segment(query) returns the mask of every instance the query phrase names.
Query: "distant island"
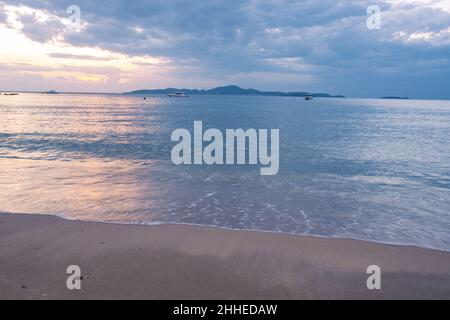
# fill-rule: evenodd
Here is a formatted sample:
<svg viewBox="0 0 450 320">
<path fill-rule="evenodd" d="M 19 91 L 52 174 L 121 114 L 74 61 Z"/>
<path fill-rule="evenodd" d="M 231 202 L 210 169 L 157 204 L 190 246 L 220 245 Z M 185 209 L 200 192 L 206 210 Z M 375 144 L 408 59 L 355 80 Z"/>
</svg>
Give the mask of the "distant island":
<svg viewBox="0 0 450 320">
<path fill-rule="evenodd" d="M 183 89 L 177 88 L 155 89 L 146 89 L 133 91 L 129 92 L 125 92 L 124 94 L 168 94 L 178 92 L 182 92 L 186 94 L 193 95 L 247 95 L 270 96 L 275 96 L 298 97 L 303 97 L 309 92 L 289 92 L 267 91 L 262 91 L 254 89 L 243 89 L 238 86 L 234 85 L 228 85 L 230 86 L 219 87 L 207 90 L 203 89 Z M 332 95 L 325 93 L 311 93 L 315 97 L 340 98 L 346 98 L 342 95 Z"/>
<path fill-rule="evenodd" d="M 408 97 L 404 97 L 392 96 L 387 96 L 385 97 L 381 97 L 381 99 L 409 99 Z"/>
</svg>

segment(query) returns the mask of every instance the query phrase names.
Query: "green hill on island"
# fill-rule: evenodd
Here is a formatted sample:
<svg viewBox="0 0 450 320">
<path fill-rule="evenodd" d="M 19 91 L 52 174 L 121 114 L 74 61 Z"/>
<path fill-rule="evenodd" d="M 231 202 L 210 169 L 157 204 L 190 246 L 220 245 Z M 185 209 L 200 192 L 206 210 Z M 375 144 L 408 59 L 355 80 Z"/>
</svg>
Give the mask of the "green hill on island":
<svg viewBox="0 0 450 320">
<path fill-rule="evenodd" d="M 162 89 L 146 89 L 133 91 L 129 92 L 125 92 L 124 94 L 167 94 L 178 92 L 182 92 L 186 94 L 193 95 L 248 95 L 271 96 L 278 96 L 299 97 L 303 97 L 309 92 L 289 92 L 267 91 L 262 91 L 255 89 L 243 89 L 238 86 L 234 85 L 219 87 L 207 90 L 203 89 L 170 88 Z M 323 97 L 346 98 L 342 95 L 332 95 L 325 93 L 311 93 L 315 97 Z"/>
</svg>

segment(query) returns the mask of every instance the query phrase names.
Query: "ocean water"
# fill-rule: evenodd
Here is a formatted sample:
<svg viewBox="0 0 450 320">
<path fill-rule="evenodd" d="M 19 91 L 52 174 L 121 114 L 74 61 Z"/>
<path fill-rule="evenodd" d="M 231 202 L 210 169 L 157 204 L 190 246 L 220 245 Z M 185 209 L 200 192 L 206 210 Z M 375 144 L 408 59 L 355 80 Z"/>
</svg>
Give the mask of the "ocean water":
<svg viewBox="0 0 450 320">
<path fill-rule="evenodd" d="M 136 224 L 176 223 L 206 225 L 237 229 L 250 229 L 331 237 L 353 238 L 450 250 L 450 101 L 405 100 L 317 99 L 310 101 L 288 97 L 226 96 L 194 96 L 188 99 L 151 96 L 146 100 L 141 96 L 107 95 L 56 95 L 22 94 L 18 96 L 0 96 L 0 212 L 51 214 L 71 219 Z M 174 166 L 170 159 L 172 130 L 184 127 L 192 131 L 194 120 L 202 120 L 204 128 L 280 129 L 280 170 L 276 176 L 260 176 L 260 166 L 216 165 Z"/>
</svg>

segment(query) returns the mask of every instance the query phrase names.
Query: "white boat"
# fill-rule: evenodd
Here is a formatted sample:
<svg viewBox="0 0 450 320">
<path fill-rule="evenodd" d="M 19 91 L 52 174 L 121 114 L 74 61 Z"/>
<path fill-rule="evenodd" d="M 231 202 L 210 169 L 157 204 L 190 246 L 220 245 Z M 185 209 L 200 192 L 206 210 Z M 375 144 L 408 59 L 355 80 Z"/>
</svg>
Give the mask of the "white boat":
<svg viewBox="0 0 450 320">
<path fill-rule="evenodd" d="M 174 92 L 176 93 L 171 93 L 167 95 L 170 97 L 182 97 L 186 98 L 190 96 L 182 92 Z"/>
<path fill-rule="evenodd" d="M 313 100 L 313 95 L 311 94 L 305 94 L 304 98 L 306 99 L 304 100 Z"/>
<path fill-rule="evenodd" d="M 54 90 L 52 90 L 48 91 L 42 92 L 42 94 L 58 94 L 58 92 Z"/>
</svg>

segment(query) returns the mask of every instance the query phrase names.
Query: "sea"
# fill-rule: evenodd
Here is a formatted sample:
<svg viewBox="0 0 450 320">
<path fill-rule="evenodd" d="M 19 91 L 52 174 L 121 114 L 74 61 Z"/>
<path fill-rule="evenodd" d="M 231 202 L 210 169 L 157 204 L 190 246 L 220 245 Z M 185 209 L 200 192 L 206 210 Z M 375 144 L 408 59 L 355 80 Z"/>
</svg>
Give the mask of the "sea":
<svg viewBox="0 0 450 320">
<path fill-rule="evenodd" d="M 161 95 L 148 96 L 112 94 L 47 94 L 22 93 L 17 96 L 0 96 L 0 208 L 1 212 L 56 215 L 66 219 L 129 224 L 191 224 L 243 230 L 255 230 L 336 238 L 351 238 L 385 243 L 416 246 L 450 251 L 450 101 L 331 98 L 316 98 L 310 101 L 294 97 L 198 95 L 187 98 L 171 98 Z M 279 129 L 279 170 L 276 175 L 266 176 L 260 174 L 261 165 L 175 165 L 171 160 L 172 132 L 180 127 L 193 131 L 194 121 L 202 121 L 204 129 Z"/>
</svg>

